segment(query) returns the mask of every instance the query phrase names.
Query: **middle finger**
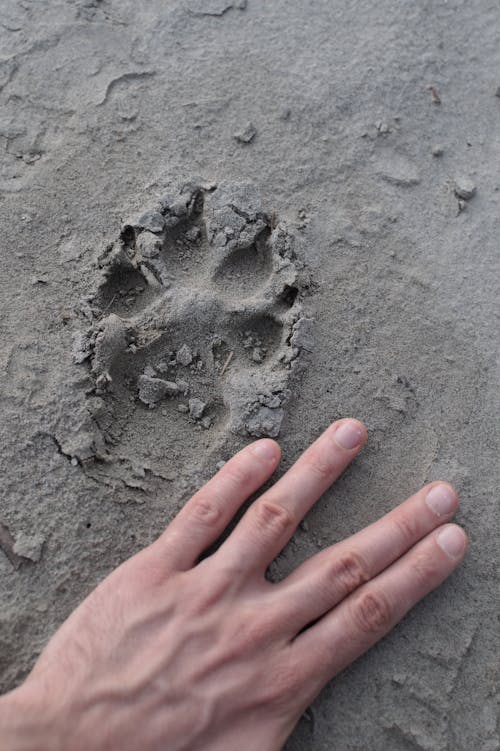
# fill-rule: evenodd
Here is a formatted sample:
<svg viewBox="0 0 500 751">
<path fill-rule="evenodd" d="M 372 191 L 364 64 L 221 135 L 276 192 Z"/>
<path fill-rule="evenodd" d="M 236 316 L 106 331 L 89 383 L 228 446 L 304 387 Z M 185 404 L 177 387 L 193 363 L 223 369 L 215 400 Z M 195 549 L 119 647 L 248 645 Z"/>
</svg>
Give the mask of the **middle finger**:
<svg viewBox="0 0 500 751">
<path fill-rule="evenodd" d="M 354 419 L 344 419 L 333 424 L 310 446 L 286 474 L 251 506 L 230 536 L 219 549 L 216 555 L 222 557 L 226 566 L 237 565 L 240 569 L 242 562 L 247 571 L 262 573 L 290 539 L 299 523 L 312 506 L 338 477 L 358 453 L 366 439 L 366 430 L 363 424 Z"/>
</svg>

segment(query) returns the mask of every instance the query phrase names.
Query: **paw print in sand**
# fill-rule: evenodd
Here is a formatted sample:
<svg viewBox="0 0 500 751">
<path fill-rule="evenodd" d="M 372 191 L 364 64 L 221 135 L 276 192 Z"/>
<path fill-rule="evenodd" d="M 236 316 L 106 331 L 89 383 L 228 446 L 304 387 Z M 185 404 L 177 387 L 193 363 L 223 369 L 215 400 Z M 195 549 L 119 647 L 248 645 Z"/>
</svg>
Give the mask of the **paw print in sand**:
<svg viewBox="0 0 500 751">
<path fill-rule="evenodd" d="M 252 185 L 223 183 L 211 192 L 190 184 L 176 196 L 165 196 L 156 206 L 123 225 L 119 239 L 101 258 L 102 278 L 92 304 L 97 321 L 75 340 L 75 360 L 90 362 L 94 391 L 90 398 L 90 408 L 108 448 L 119 447 L 122 456 L 149 458 L 168 449 L 180 460 L 223 444 L 229 432 L 253 437 L 278 436 L 291 390 L 291 376 L 296 369 L 301 350 L 307 343 L 311 321 L 303 315 L 301 299 L 306 285 L 306 273 L 293 252 L 293 239 L 284 225 L 272 226 L 271 220 L 261 207 L 258 195 Z M 192 439 L 184 439 L 187 425 L 193 428 Z"/>
</svg>

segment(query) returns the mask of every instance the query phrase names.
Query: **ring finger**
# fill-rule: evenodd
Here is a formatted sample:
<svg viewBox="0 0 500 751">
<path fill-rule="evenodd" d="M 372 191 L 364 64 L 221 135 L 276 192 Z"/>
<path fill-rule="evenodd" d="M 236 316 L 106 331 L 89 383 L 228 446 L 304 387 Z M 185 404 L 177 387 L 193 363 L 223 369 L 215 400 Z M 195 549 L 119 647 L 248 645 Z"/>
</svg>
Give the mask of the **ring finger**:
<svg viewBox="0 0 500 751">
<path fill-rule="evenodd" d="M 324 550 L 300 566 L 286 579 L 276 586 L 277 604 L 286 619 L 288 627 L 293 635 L 327 612 L 356 589 L 380 573 L 436 528 L 452 519 L 458 506 L 457 494 L 449 484 L 435 482 L 425 487 L 379 520 L 347 539 Z"/>
<path fill-rule="evenodd" d="M 455 525 L 449 524 L 436 532 L 432 532 L 379 575 L 350 595 L 339 605 L 294 640 L 293 644 L 298 662 L 307 666 L 310 674 L 318 688 L 356 659 L 392 629 L 417 602 L 442 583 L 460 563 L 464 556 L 467 545 L 467 538 L 463 530 Z"/>
</svg>

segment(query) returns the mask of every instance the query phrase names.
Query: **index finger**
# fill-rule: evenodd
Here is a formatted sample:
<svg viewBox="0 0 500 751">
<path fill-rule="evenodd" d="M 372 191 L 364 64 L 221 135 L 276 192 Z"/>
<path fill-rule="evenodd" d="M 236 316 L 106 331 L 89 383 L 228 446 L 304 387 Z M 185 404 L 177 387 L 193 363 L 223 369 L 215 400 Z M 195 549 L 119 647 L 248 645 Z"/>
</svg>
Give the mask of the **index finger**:
<svg viewBox="0 0 500 751">
<path fill-rule="evenodd" d="M 280 457 L 280 448 L 273 440 L 263 439 L 249 445 L 229 460 L 217 474 L 190 499 L 156 542 L 154 546 L 175 569 L 182 570 L 192 567 L 203 552 L 218 539 L 246 499 L 260 487 L 269 478 L 276 468 Z"/>
</svg>

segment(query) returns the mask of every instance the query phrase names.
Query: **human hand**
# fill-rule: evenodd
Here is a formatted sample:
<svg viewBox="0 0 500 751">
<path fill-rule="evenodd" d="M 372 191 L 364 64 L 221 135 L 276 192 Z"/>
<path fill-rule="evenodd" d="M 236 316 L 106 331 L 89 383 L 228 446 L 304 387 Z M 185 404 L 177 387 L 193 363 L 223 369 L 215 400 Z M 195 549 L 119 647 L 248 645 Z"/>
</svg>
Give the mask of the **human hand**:
<svg viewBox="0 0 500 751">
<path fill-rule="evenodd" d="M 8 751 L 59 751 L 160 751 L 278 751 L 303 712 L 326 683 L 387 633 L 413 605 L 442 582 L 462 560 L 468 542 L 462 529 L 448 523 L 457 509 L 456 493 L 445 483 L 431 483 L 373 525 L 310 558 L 285 579 L 273 585 L 264 578 L 266 568 L 288 542 L 301 519 L 354 458 L 367 438 L 363 424 L 346 418 L 331 425 L 284 476 L 255 501 L 216 552 L 200 561 L 200 555 L 218 539 L 246 499 L 270 477 L 279 462 L 279 446 L 269 439 L 258 440 L 238 453 L 190 500 L 157 541 L 114 570 L 76 610 L 51 639 L 24 685 L 0 699 L 0 731 Z"/>
</svg>

